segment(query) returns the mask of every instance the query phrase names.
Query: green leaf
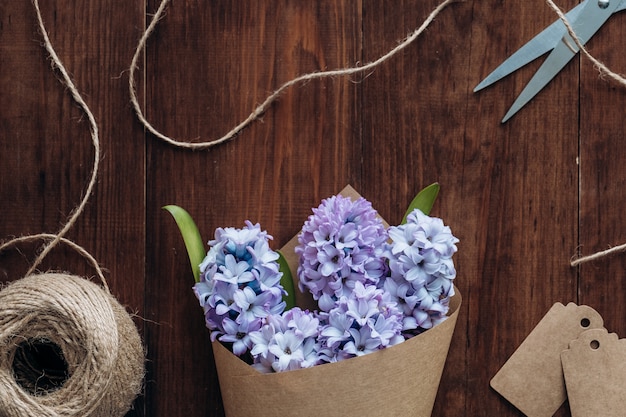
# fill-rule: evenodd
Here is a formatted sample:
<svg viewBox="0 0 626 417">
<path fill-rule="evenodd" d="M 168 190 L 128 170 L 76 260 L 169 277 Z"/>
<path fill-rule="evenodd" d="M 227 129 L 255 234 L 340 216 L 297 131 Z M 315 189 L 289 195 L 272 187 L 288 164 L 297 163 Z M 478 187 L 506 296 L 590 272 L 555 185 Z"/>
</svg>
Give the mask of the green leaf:
<svg viewBox="0 0 626 417">
<path fill-rule="evenodd" d="M 179 206 L 173 205 L 167 205 L 162 208 L 166 210 L 174 217 L 184 241 L 188 254 L 195 281 L 199 283 L 200 277 L 200 271 L 199 266 L 206 255 L 204 245 L 199 231 L 194 221 L 188 212 Z"/>
<path fill-rule="evenodd" d="M 279 251 L 277 251 L 279 255 L 278 263 L 280 272 L 282 272 L 281 283 L 283 287 L 287 294 L 283 296 L 283 299 L 286 303 L 285 311 L 289 310 L 295 306 L 295 287 L 293 281 L 291 272 L 288 264 L 283 254 Z"/>
<path fill-rule="evenodd" d="M 406 223 L 408 215 L 416 208 L 420 209 L 424 214 L 429 215 L 430 212 L 438 195 L 440 188 L 439 183 L 434 183 L 421 190 L 413 200 L 409 206 L 406 212 L 402 221 L 402 225 Z"/>
</svg>

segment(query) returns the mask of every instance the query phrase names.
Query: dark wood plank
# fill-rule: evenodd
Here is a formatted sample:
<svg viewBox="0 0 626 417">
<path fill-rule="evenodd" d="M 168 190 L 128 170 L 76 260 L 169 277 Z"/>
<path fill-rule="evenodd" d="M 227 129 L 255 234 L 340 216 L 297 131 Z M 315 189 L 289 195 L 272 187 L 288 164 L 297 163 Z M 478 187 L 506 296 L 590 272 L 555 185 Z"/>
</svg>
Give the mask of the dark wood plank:
<svg viewBox="0 0 626 417">
<path fill-rule="evenodd" d="M 42 2 L 41 9 L 53 45 L 98 122 L 102 154 L 99 179 L 86 210 L 67 236 L 88 250 L 107 271 L 106 277 L 113 294 L 132 312 L 142 315 L 144 298 L 145 175 L 142 130 L 136 123 L 128 105 L 126 82 L 123 76 L 138 37 L 144 10 L 140 2 L 91 2 L 78 7 L 72 3 L 60 1 L 53 4 Z M 34 9 L 30 2 L 3 1 L 0 5 L 0 92 L 0 124 L 2 132 L 0 143 L 0 193 L 3 202 L 3 219 L 0 223 L 0 238 L 58 231 L 82 197 L 90 177 L 94 155 L 87 120 L 51 70 L 36 24 Z M 0 280 L 4 282 L 17 279 L 25 274 L 42 241 L 31 245 L 26 244 L 0 255 Z M 40 269 L 62 270 L 86 277 L 95 276 L 93 268 L 73 251 L 60 247 L 45 260 Z M 142 415 L 142 398 L 136 401 L 137 412 Z M 138 317 L 137 324 L 142 329 L 144 323 Z"/>
<path fill-rule="evenodd" d="M 555 301 L 576 301 L 576 274 L 567 265 L 571 250 L 576 245 L 577 229 L 560 226 L 577 222 L 577 168 L 570 163 L 575 160 L 577 151 L 576 64 L 571 66 L 539 97 L 516 118 L 501 126 L 500 120 L 522 85 L 530 78 L 531 67 L 477 95 L 471 93 L 475 85 L 510 53 L 544 27 L 551 17 L 541 10 L 523 3 L 465 2 L 451 5 L 433 23 L 421 40 L 392 62 L 370 76 L 364 84 L 364 150 L 364 188 L 386 218 L 397 215 L 418 189 L 434 181 L 442 183 L 442 195 L 435 213 L 444 217 L 461 239 L 457 260 L 459 288 L 464 296 L 464 303 L 433 416 L 470 415 L 474 416 L 519 415 L 518 411 L 490 389 L 488 382 Z M 364 40 L 365 60 L 372 60 L 389 44 L 417 27 L 438 2 L 400 2 L 390 9 L 378 1 L 364 2 Z M 575 103 L 567 111 L 554 103 Z M 500 35 L 510 27 L 509 38 Z M 573 140 L 555 140 L 554 131 L 560 138 Z"/>
<path fill-rule="evenodd" d="M 93 156 L 87 123 L 76 123 L 82 115 L 51 71 L 37 31 L 34 10 L 31 4 L 3 4 L 3 41 L 1 45 L 3 58 L 2 73 L 2 121 L 4 137 L 2 143 L 2 191 L 7 203 L 2 224 L 2 236 L 22 235 L 57 231 L 81 197 L 82 191 L 88 182 Z M 34 254 L 32 250 L 28 249 L 23 252 L 27 261 L 3 272 L 3 280 L 15 280 L 25 273 Z M 59 43 L 62 49 L 63 41 L 53 36 L 53 41 Z M 66 268 L 71 269 L 71 262 Z"/>
<path fill-rule="evenodd" d="M 580 158 L 581 183 L 580 192 L 581 215 L 580 220 L 580 251 L 582 255 L 589 255 L 626 243 L 626 231 L 623 227 L 624 219 L 622 207 L 626 201 L 624 186 L 626 179 L 626 168 L 623 162 L 626 157 L 623 141 L 623 133 L 626 126 L 622 110 L 626 102 L 626 90 L 616 83 L 602 78 L 587 58 L 583 58 L 581 65 L 581 79 Z M 626 324 L 623 319 L 626 312 L 626 295 L 623 274 L 626 258 L 623 253 L 580 266 L 580 301 L 598 310 L 603 316 L 606 328 L 621 338 L 626 337 Z M 590 52 L 615 72 L 622 73 L 625 65 L 624 55 L 615 51 L 612 40 L 624 35 L 624 14 L 614 14 L 587 46 Z"/>
<path fill-rule="evenodd" d="M 165 204 L 177 204 L 187 208 L 197 221 L 206 241 L 211 238 L 215 228 L 221 226 L 242 227 L 246 219 L 259 223 L 275 237 L 274 247 L 279 248 L 295 234 L 319 199 L 339 191 L 346 183 L 359 181 L 360 139 L 357 86 L 349 79 L 328 79 L 296 87 L 286 92 L 263 117 L 230 142 L 208 151 L 193 152 L 176 149 L 148 136 L 148 205 L 147 306 L 148 318 L 156 323 L 147 325 L 147 342 L 151 348 L 147 416 L 222 415 L 218 385 L 207 331 L 204 327 L 202 313 L 191 291 L 192 280 L 184 248 L 173 221 L 159 208 Z M 186 1 L 171 4 L 147 50 L 147 114 L 157 127 L 166 134 L 185 140 L 209 140 L 218 138 L 246 117 L 270 92 L 297 75 L 354 64 L 360 59 L 360 12 L 358 1 L 291 2 L 283 1 L 243 3 Z"/>
<path fill-rule="evenodd" d="M 482 138 L 483 146 L 474 148 L 472 153 L 479 154 L 490 151 L 490 172 L 475 179 L 476 183 L 488 185 L 489 191 L 482 190 L 481 205 L 469 211 L 483 213 L 483 219 L 477 226 L 484 234 L 483 247 L 475 254 L 464 253 L 477 260 L 479 281 L 471 281 L 469 291 L 476 297 L 470 301 L 468 320 L 468 351 L 470 375 L 466 412 L 470 415 L 517 415 L 521 414 L 487 386 L 488 381 L 515 350 L 553 303 L 577 301 L 576 272 L 567 266 L 572 248 L 578 241 L 575 227 L 562 226 L 577 223 L 577 169 L 574 163 L 577 155 L 578 86 L 577 65 L 574 61 L 516 116 L 502 127 L 492 123 L 499 120 L 541 63 L 541 58 L 478 96 L 478 120 L 491 119 L 489 127 L 480 122 L 466 132 L 466 137 Z M 495 2 L 485 2 L 474 5 L 474 18 L 481 22 L 492 22 L 488 33 L 481 33 L 485 28 L 475 23 L 473 33 L 479 36 L 473 49 L 472 69 L 482 68 L 484 61 L 493 63 L 487 71 L 482 70 L 474 79 L 476 83 L 504 59 L 554 20 L 555 16 L 544 6 L 511 3 L 505 6 Z M 557 415 L 568 415 L 564 406 Z M 464 184 L 472 181 L 464 174 Z M 480 44 L 487 51 L 482 56 Z M 503 31 L 508 38 L 498 37 Z"/>
</svg>

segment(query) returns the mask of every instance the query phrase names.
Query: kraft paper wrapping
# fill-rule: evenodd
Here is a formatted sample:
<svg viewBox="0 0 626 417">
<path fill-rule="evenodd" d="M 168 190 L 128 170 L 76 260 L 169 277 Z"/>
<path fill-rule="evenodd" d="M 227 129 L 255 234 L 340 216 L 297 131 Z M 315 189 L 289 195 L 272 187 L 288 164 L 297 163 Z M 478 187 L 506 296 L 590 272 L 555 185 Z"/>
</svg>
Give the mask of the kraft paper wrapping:
<svg viewBox="0 0 626 417">
<path fill-rule="evenodd" d="M 451 298 L 449 318 L 435 327 L 398 345 L 359 357 L 330 364 L 325 364 L 306 369 L 268 374 L 263 374 L 241 360 L 217 341 L 212 344 L 226 417 L 268 417 L 283 416 L 306 417 L 361 417 L 365 416 L 388 417 L 409 416 L 426 417 L 431 415 L 462 300 L 460 293 L 455 289 L 456 295 Z M 316 309 L 315 303 L 310 295 L 301 293 L 297 288 L 297 267 L 298 261 L 293 249 L 298 242 L 295 236 L 282 250 L 291 268 L 296 286 L 296 304 L 302 308 Z M 348 186 L 340 193 L 345 196 L 358 197 L 358 193 Z"/>
<path fill-rule="evenodd" d="M 449 318 L 437 326 L 400 344 L 360 357 L 329 364 L 320 365 L 307 369 L 268 374 L 261 374 L 229 351 L 218 342 L 212 343 L 226 417 L 273 417 L 277 416 L 312 417 L 361 417 L 365 416 L 388 417 L 410 416 L 427 417 L 431 414 L 461 304 L 461 297 L 458 292 L 451 300 Z"/>
</svg>

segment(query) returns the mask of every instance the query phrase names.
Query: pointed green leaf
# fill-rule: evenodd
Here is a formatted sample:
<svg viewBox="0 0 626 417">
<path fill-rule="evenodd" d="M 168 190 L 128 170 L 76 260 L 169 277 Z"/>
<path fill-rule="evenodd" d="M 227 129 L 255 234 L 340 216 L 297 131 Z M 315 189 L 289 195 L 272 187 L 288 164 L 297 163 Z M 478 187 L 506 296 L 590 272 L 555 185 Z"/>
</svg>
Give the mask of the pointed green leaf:
<svg viewBox="0 0 626 417">
<path fill-rule="evenodd" d="M 162 208 L 166 210 L 174 217 L 184 241 L 188 254 L 195 281 L 199 283 L 200 277 L 200 271 L 199 266 L 206 255 L 204 245 L 199 231 L 194 221 L 189 213 L 181 207 L 174 205 L 167 205 Z"/>
<path fill-rule="evenodd" d="M 285 311 L 289 310 L 295 306 L 295 287 L 293 281 L 292 275 L 288 264 L 283 254 L 279 251 L 277 251 L 279 255 L 278 263 L 280 272 L 282 272 L 281 283 L 283 287 L 287 294 L 283 296 L 283 299 L 286 303 Z"/>
<path fill-rule="evenodd" d="M 440 187 L 438 183 L 434 183 L 421 190 L 413 200 L 409 206 L 406 212 L 402 221 L 402 225 L 406 223 L 408 215 L 416 208 L 420 209 L 424 214 L 429 215 L 430 212 L 438 195 Z"/>
</svg>

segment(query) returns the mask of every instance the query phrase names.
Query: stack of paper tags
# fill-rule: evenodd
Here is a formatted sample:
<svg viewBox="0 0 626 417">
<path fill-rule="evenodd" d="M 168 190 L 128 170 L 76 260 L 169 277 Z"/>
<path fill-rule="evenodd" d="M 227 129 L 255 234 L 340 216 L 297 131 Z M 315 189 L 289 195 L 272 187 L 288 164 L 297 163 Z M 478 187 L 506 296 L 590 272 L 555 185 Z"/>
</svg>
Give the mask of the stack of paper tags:
<svg viewBox="0 0 626 417">
<path fill-rule="evenodd" d="M 568 398 L 572 417 L 600 416 L 604 417 L 623 416 L 626 409 L 626 346 L 626 339 L 619 339 L 615 333 L 609 334 L 604 327 L 601 315 L 590 307 L 571 303 L 566 306 L 557 302 L 548 312 L 494 377 L 491 381 L 491 386 L 527 416 L 536 417 L 551 417 Z"/>
</svg>

